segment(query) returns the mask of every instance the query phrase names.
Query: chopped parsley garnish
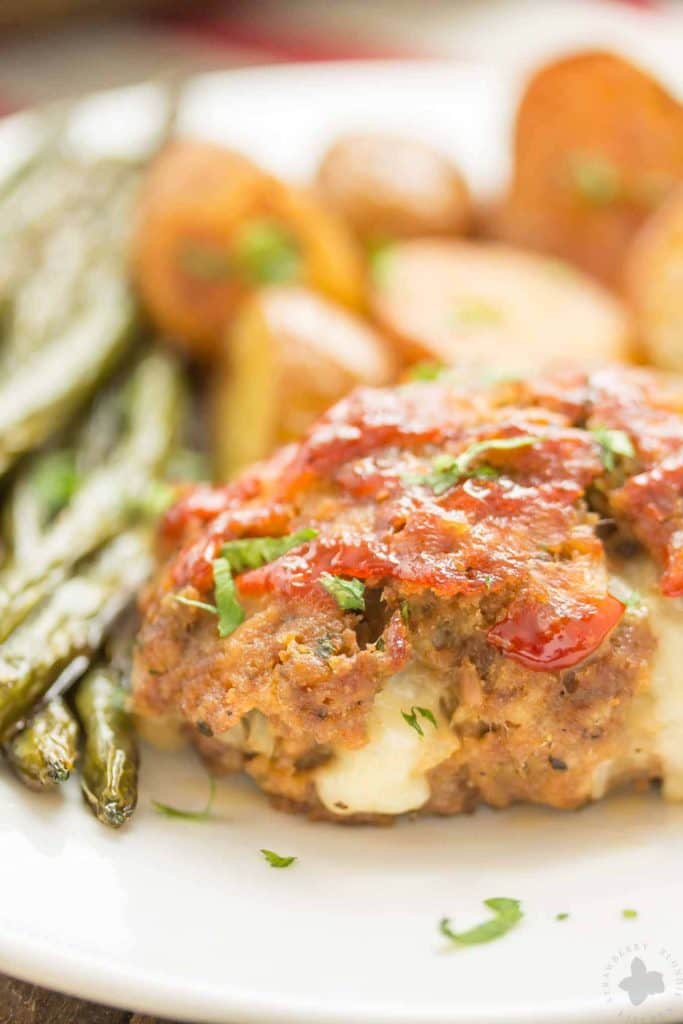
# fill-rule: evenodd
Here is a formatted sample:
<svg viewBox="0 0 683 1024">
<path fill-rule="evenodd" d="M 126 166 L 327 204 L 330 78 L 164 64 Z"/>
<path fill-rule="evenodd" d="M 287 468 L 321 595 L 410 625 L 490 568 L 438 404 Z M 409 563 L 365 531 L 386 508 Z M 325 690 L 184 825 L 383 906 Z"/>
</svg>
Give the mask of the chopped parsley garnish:
<svg viewBox="0 0 683 1024">
<path fill-rule="evenodd" d="M 181 269 L 186 273 L 194 277 L 208 281 L 220 281 L 229 278 L 234 272 L 227 252 L 208 244 L 186 243 L 180 251 L 178 261 Z"/>
<path fill-rule="evenodd" d="M 600 448 L 600 455 L 603 466 L 609 473 L 615 469 L 616 457 L 635 458 L 635 451 L 628 435 L 624 430 L 612 429 L 602 426 L 597 426 L 590 431 Z"/>
<path fill-rule="evenodd" d="M 524 915 L 520 908 L 520 901 L 508 898 L 491 898 L 484 901 L 484 905 L 493 912 L 493 918 L 464 932 L 455 932 L 451 927 L 449 918 L 443 918 L 439 924 L 440 933 L 457 945 L 472 945 L 490 942 L 503 936 L 520 922 Z"/>
<path fill-rule="evenodd" d="M 289 866 L 298 859 L 294 856 L 282 856 L 271 850 L 265 849 L 261 849 L 260 852 L 271 867 L 276 868 L 285 868 Z"/>
<path fill-rule="evenodd" d="M 490 589 L 494 582 L 494 577 L 487 573 L 484 577 L 484 583 L 487 589 Z"/>
<path fill-rule="evenodd" d="M 320 577 L 320 583 L 333 598 L 341 610 L 360 611 L 365 611 L 365 601 L 364 597 L 365 585 L 361 580 L 355 578 L 347 579 L 325 572 Z"/>
<path fill-rule="evenodd" d="M 634 909 L 627 909 L 622 909 L 622 917 L 626 919 L 634 919 L 638 917 L 638 912 Z"/>
<path fill-rule="evenodd" d="M 434 362 L 423 362 L 413 365 L 408 372 L 408 376 L 409 380 L 427 382 L 436 380 L 448 369 L 447 365 Z"/>
<path fill-rule="evenodd" d="M 503 320 L 501 309 L 483 298 L 472 297 L 463 299 L 459 302 L 455 313 L 456 321 L 459 326 L 472 327 L 495 325 Z"/>
<path fill-rule="evenodd" d="M 424 732 L 421 724 L 418 719 L 418 715 L 422 718 L 428 721 L 436 728 L 438 727 L 436 719 L 432 711 L 427 708 L 416 706 L 412 706 L 409 712 L 401 710 L 401 715 L 407 724 L 416 731 L 418 735 L 422 738 L 424 737 Z"/>
<path fill-rule="evenodd" d="M 218 610 L 215 605 L 199 600 L 189 598 L 183 595 L 175 594 L 171 597 L 178 603 L 191 607 L 197 608 L 215 615 L 218 615 Z"/>
<path fill-rule="evenodd" d="M 244 621 L 244 612 L 237 597 L 235 584 L 229 562 L 226 558 L 220 557 L 213 560 L 213 572 L 216 606 L 219 619 L 218 630 L 219 636 L 223 638 L 229 636 Z"/>
<path fill-rule="evenodd" d="M 205 807 L 198 811 L 190 811 L 177 808 L 165 803 L 156 800 L 152 800 L 152 805 L 157 812 L 169 818 L 197 821 L 206 821 L 210 819 L 212 807 L 215 795 L 215 791 L 216 787 L 214 778 L 210 776 L 210 786 L 209 795 Z"/>
<path fill-rule="evenodd" d="M 560 912 L 555 915 L 555 920 L 558 921 L 564 921 L 568 919 L 570 915 L 566 912 Z"/>
<path fill-rule="evenodd" d="M 259 568 L 277 559 L 293 548 L 315 538 L 319 532 L 309 527 L 281 537 L 268 537 L 242 538 L 226 542 L 222 547 L 221 554 L 228 562 L 232 572 L 237 574 L 250 570 Z"/>
<path fill-rule="evenodd" d="M 243 538 L 226 542 L 222 547 L 221 556 L 213 560 L 213 575 L 215 594 L 215 605 L 174 594 L 174 599 L 180 603 L 199 608 L 218 616 L 218 634 L 223 638 L 230 636 L 244 620 L 244 611 L 237 596 L 234 575 L 252 569 L 258 568 L 279 557 L 287 551 L 318 535 L 315 529 L 304 529 L 282 537 Z"/>
<path fill-rule="evenodd" d="M 570 178 L 574 191 L 584 200 L 591 205 L 599 207 L 611 204 L 622 196 L 622 184 L 619 170 L 611 161 L 600 154 L 590 153 L 577 153 L 572 156 L 570 166 Z"/>
<path fill-rule="evenodd" d="M 69 503 L 80 485 L 81 479 L 77 469 L 74 452 L 67 450 L 51 452 L 42 457 L 31 474 L 30 481 L 31 487 L 43 506 L 45 519 L 49 519 Z"/>
<path fill-rule="evenodd" d="M 261 219 L 249 222 L 242 226 L 236 237 L 233 250 L 236 265 L 241 274 L 254 284 L 282 283 L 294 280 L 299 274 L 301 266 L 301 253 L 297 240 L 283 225 L 273 220 Z"/>
<path fill-rule="evenodd" d="M 433 459 L 431 471 L 421 477 L 407 476 L 405 482 L 422 484 L 431 488 L 436 495 L 441 495 L 461 479 L 472 477 L 496 478 L 499 474 L 495 468 L 487 466 L 472 467 L 472 463 L 481 455 L 487 452 L 512 450 L 530 446 L 541 440 L 541 436 L 527 435 L 508 438 L 494 438 L 474 443 L 457 457 L 444 453 Z"/>
</svg>

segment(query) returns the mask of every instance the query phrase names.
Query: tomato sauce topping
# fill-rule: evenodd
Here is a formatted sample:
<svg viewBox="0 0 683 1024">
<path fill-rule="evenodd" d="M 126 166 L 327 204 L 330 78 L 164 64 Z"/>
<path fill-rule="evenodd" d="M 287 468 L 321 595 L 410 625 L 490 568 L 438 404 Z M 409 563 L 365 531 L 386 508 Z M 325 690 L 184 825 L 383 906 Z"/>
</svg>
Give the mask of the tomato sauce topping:
<svg viewBox="0 0 683 1024">
<path fill-rule="evenodd" d="M 595 532 L 596 517 L 587 509 L 587 495 L 598 480 L 610 510 L 664 565 L 663 589 L 668 595 L 683 593 L 683 464 L 670 455 L 683 440 L 683 418 L 670 394 L 662 390 L 654 376 L 638 370 L 616 369 L 593 377 L 545 378 L 502 391 L 492 388 L 465 395 L 447 383 L 417 384 L 391 390 L 359 389 L 323 416 L 299 444 L 289 446 L 224 489 L 196 488 L 168 514 L 164 527 L 168 536 L 189 537 L 176 558 L 172 576 L 175 587 L 191 584 L 204 593 L 212 588 L 212 560 L 225 540 L 243 536 L 275 536 L 313 526 L 318 536 L 274 561 L 237 577 L 238 593 L 245 598 L 273 594 L 293 600 L 319 590 L 321 572 L 361 579 L 370 587 L 391 586 L 405 596 L 427 590 L 444 599 L 498 592 L 508 597 L 506 611 L 488 632 L 490 643 L 511 658 L 537 670 L 569 668 L 594 652 L 623 616 L 624 606 L 608 593 L 605 551 Z M 604 467 L 594 428 L 626 431 L 634 449 L 633 457 Z"/>
</svg>

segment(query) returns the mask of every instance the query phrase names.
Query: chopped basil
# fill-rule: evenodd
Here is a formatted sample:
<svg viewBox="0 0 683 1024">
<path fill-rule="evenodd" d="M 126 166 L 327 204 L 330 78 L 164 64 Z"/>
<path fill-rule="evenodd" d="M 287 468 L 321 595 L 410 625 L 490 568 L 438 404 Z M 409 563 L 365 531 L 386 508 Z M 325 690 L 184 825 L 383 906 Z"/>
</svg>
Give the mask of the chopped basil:
<svg viewBox="0 0 683 1024">
<path fill-rule="evenodd" d="M 480 455 L 490 451 L 501 451 L 512 450 L 530 446 L 541 440 L 541 436 L 529 435 L 522 435 L 509 438 L 494 438 L 473 443 L 470 447 L 458 456 L 454 456 L 444 453 L 435 457 L 430 472 L 421 476 L 407 476 L 404 482 L 422 484 L 431 488 L 436 495 L 441 495 L 461 479 L 471 477 L 495 478 L 500 474 L 492 467 L 486 465 L 473 468 L 472 464 Z"/>
<path fill-rule="evenodd" d="M 301 266 L 301 253 L 297 240 L 284 226 L 275 220 L 259 219 L 244 224 L 238 232 L 233 249 L 235 261 L 240 273 L 252 283 L 257 284 L 280 283 L 294 280 L 299 274 Z"/>
<path fill-rule="evenodd" d="M 184 605 L 200 609 L 215 615 L 218 615 L 218 610 L 216 606 L 209 603 L 194 599 L 189 598 L 182 595 L 175 594 L 171 597 L 177 602 Z"/>
<path fill-rule="evenodd" d="M 231 571 L 235 574 L 258 568 L 277 559 L 290 550 L 316 537 L 319 531 L 309 527 L 281 537 L 266 537 L 242 538 L 229 541 L 222 546 L 221 554 L 229 564 Z"/>
<path fill-rule="evenodd" d="M 433 713 L 430 709 L 417 706 L 412 706 L 409 713 L 402 710 L 401 715 L 408 725 L 416 731 L 422 739 L 425 735 L 421 724 L 418 720 L 418 715 L 424 719 L 429 721 L 437 729 L 437 722 Z"/>
<path fill-rule="evenodd" d="M 78 471 L 74 452 L 69 450 L 61 450 L 48 453 L 40 459 L 30 476 L 31 487 L 43 506 L 45 519 L 49 519 L 69 503 L 80 485 L 81 479 Z"/>
<path fill-rule="evenodd" d="M 427 382 L 437 380 L 448 368 L 446 365 L 433 362 L 424 362 L 413 365 L 408 372 L 408 378 L 412 381 L 420 381 Z"/>
<path fill-rule="evenodd" d="M 494 916 L 489 920 L 464 932 L 453 932 L 448 918 L 443 918 L 439 924 L 440 933 L 457 945 L 472 945 L 490 942 L 503 936 L 520 922 L 524 915 L 520 908 L 520 901 L 508 898 L 491 898 L 484 901 L 484 905 L 493 912 Z"/>
<path fill-rule="evenodd" d="M 186 273 L 194 277 L 208 281 L 220 281 L 232 277 L 233 269 L 227 252 L 210 244 L 192 243 L 186 243 L 180 251 L 178 261 L 181 269 Z"/>
<path fill-rule="evenodd" d="M 229 636 L 244 621 L 244 613 L 236 594 L 236 589 L 229 562 L 224 558 L 220 557 L 213 560 L 213 572 L 216 606 L 219 619 L 218 630 L 219 636 L 223 638 Z"/>
<path fill-rule="evenodd" d="M 638 914 L 637 910 L 631 909 L 623 909 L 622 912 L 622 917 L 626 919 L 633 919 L 637 918 Z"/>
<path fill-rule="evenodd" d="M 555 915 L 555 920 L 560 921 L 564 921 L 568 919 L 570 915 L 566 912 L 560 912 Z"/>
<path fill-rule="evenodd" d="M 494 325 L 500 323 L 503 318 L 501 309 L 485 299 L 477 297 L 469 297 L 459 301 L 455 313 L 456 322 L 458 326 L 473 327 Z"/>
<path fill-rule="evenodd" d="M 628 435 L 624 430 L 612 429 L 602 426 L 597 426 L 590 431 L 600 448 L 600 455 L 603 466 L 609 472 L 614 470 L 616 463 L 616 457 L 635 458 L 635 451 Z"/>
<path fill-rule="evenodd" d="M 271 867 L 276 868 L 285 868 L 289 866 L 298 859 L 294 856 L 282 856 L 271 850 L 265 849 L 261 849 L 260 852 Z"/>
<path fill-rule="evenodd" d="M 191 811 L 180 809 L 153 799 L 151 804 L 158 813 L 170 818 L 197 821 L 205 821 L 210 820 L 212 807 L 215 795 L 215 781 L 213 777 L 210 777 L 210 786 L 209 795 L 205 806 L 202 810 L 196 811 Z"/>
<path fill-rule="evenodd" d="M 590 153 L 576 153 L 571 157 L 570 166 L 570 178 L 574 191 L 584 200 L 591 205 L 598 207 L 609 205 L 621 197 L 623 192 L 621 179 L 619 170 L 610 160 L 600 154 Z"/>
<path fill-rule="evenodd" d="M 365 607 L 364 593 L 365 585 L 361 580 L 355 578 L 347 579 L 325 572 L 320 577 L 320 583 L 324 588 L 334 599 L 339 607 L 343 610 L 364 611 Z"/>
</svg>

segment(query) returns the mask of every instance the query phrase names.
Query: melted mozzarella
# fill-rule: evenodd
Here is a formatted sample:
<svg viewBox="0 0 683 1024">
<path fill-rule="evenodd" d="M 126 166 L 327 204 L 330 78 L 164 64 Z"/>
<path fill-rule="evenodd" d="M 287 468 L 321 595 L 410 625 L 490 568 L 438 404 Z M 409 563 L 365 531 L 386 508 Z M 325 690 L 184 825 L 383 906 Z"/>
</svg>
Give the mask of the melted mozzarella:
<svg viewBox="0 0 683 1024">
<path fill-rule="evenodd" d="M 450 756 L 459 745 L 458 738 L 449 728 L 439 706 L 440 685 L 426 674 L 409 667 L 393 677 L 377 695 L 368 719 L 368 742 L 364 747 L 354 750 L 338 749 L 331 760 L 316 770 L 315 785 L 322 803 L 335 814 L 370 813 L 398 814 L 417 809 L 429 799 L 428 771 Z M 438 727 L 418 714 L 417 719 L 424 733 L 423 737 L 403 719 L 402 712 L 410 713 L 415 706 L 432 711 Z"/>
<path fill-rule="evenodd" d="M 648 615 L 650 626 L 657 642 L 649 668 L 649 703 L 645 700 L 637 701 L 632 725 L 638 744 L 640 758 L 650 757 L 661 771 L 663 796 L 671 800 L 683 800 L 683 599 L 663 597 L 659 589 L 659 575 L 649 558 L 630 559 L 621 568 L 619 579 L 637 592 Z"/>
</svg>

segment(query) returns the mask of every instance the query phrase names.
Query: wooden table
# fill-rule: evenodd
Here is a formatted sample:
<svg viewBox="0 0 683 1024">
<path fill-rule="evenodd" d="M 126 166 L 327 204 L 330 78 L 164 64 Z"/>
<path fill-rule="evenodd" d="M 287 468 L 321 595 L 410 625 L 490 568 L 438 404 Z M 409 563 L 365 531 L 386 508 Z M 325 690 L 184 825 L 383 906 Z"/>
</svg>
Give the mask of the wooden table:
<svg viewBox="0 0 683 1024">
<path fill-rule="evenodd" d="M 127 1011 L 116 1010 L 59 995 L 29 984 L 11 979 L 0 975 L 0 1024 L 173 1024 L 159 1019 L 133 1014 Z"/>
</svg>

